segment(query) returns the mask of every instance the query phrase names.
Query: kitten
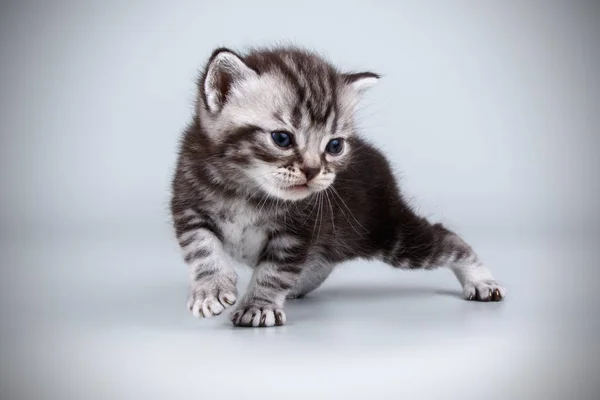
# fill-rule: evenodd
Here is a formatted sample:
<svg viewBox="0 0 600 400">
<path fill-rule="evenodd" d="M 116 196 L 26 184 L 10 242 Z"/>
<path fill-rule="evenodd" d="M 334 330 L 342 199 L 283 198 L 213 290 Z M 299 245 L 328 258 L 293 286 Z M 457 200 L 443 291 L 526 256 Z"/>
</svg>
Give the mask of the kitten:
<svg viewBox="0 0 600 400">
<path fill-rule="evenodd" d="M 198 83 L 199 92 L 193 121 L 183 135 L 176 172 L 172 184 L 171 208 L 176 234 L 190 273 L 191 285 L 188 306 L 195 317 L 211 317 L 238 303 L 230 318 L 235 326 L 281 326 L 287 321 L 283 308 L 286 298 L 301 297 L 319 286 L 338 263 L 357 258 L 378 259 L 400 269 L 431 269 L 442 266 L 451 268 L 462 285 L 465 297 L 470 300 L 500 301 L 507 291 L 498 284 L 468 244 L 440 224 L 432 224 L 415 214 L 403 199 L 388 163 L 382 154 L 355 133 L 354 114 L 360 94 L 380 78 L 373 72 L 342 73 L 317 55 L 300 49 L 284 48 L 254 50 L 243 56 L 223 47 L 213 53 Z M 234 260 L 254 268 L 247 292 L 238 300 L 236 275 L 231 265 Z"/>
</svg>

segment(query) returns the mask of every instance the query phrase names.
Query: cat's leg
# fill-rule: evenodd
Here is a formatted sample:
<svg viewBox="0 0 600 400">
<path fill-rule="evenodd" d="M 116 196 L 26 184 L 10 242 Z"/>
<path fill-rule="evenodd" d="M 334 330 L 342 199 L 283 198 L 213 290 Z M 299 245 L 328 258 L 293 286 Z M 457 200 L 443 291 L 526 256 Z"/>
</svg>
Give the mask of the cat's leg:
<svg viewBox="0 0 600 400">
<path fill-rule="evenodd" d="M 411 232 L 406 234 L 400 234 L 399 239 L 392 250 L 384 255 L 384 260 L 395 267 L 410 269 L 433 269 L 439 267 L 447 267 L 451 269 L 462 285 L 465 298 L 469 300 L 488 301 L 500 301 L 506 296 L 506 289 L 498 284 L 494 279 L 491 273 L 468 244 L 456 234 L 450 231 L 440 224 L 431 225 L 424 219 L 410 229 L 404 229 L 403 232 Z"/>
<path fill-rule="evenodd" d="M 292 299 L 301 298 L 319 287 L 331 273 L 334 267 L 334 264 L 321 259 L 313 259 L 308 260 L 297 283 L 290 291 L 287 296 L 288 299 Z"/>
<path fill-rule="evenodd" d="M 189 265 L 190 281 L 190 293 L 188 299 L 188 307 L 195 317 L 209 317 L 220 314 L 223 310 L 234 304 L 237 298 L 237 275 L 226 260 L 221 239 L 221 232 L 208 215 L 200 210 L 188 209 L 182 212 L 174 214 L 174 220 L 177 237 L 183 253 L 185 261 Z"/>
<path fill-rule="evenodd" d="M 239 302 L 231 316 L 232 323 L 237 326 L 259 327 L 268 327 L 276 325 L 283 325 L 286 321 L 286 316 L 283 310 L 284 303 L 290 292 L 298 284 L 306 258 L 306 244 L 299 238 L 284 233 L 271 237 L 263 252 L 261 259 L 254 271 L 246 293 Z"/>
</svg>

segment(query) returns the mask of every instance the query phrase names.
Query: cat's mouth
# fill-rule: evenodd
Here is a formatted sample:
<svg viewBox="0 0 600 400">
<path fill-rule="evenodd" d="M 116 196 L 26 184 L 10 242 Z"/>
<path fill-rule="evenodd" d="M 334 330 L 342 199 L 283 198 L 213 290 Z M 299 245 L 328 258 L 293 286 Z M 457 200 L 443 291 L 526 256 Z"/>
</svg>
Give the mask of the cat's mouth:
<svg viewBox="0 0 600 400">
<path fill-rule="evenodd" d="M 317 185 L 304 183 L 306 184 L 301 184 L 284 186 L 280 186 L 277 192 L 277 196 L 286 200 L 301 200 L 319 191 L 324 189 Z"/>
<path fill-rule="evenodd" d="M 299 184 L 297 185 L 291 185 L 280 188 L 279 197 L 290 200 L 300 200 L 310 195 L 314 191 L 306 184 Z"/>
<path fill-rule="evenodd" d="M 287 191 L 298 192 L 309 191 L 310 189 L 307 184 L 301 184 L 297 185 L 293 185 L 282 188 Z"/>
</svg>

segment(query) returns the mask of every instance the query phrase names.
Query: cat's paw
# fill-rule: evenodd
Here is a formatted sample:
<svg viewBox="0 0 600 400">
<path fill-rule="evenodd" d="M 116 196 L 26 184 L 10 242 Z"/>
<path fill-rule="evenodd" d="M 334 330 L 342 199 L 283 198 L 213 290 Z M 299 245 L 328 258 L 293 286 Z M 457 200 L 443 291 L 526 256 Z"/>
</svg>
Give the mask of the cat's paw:
<svg viewBox="0 0 600 400">
<path fill-rule="evenodd" d="M 467 300 L 480 301 L 486 302 L 493 301 L 501 301 L 506 295 L 506 289 L 493 280 L 484 280 L 486 281 L 470 282 L 466 283 L 463 288 L 464 295 Z"/>
<path fill-rule="evenodd" d="M 207 318 L 221 314 L 227 308 L 235 304 L 237 300 L 237 290 L 235 280 L 228 277 L 221 277 L 215 276 L 208 280 L 191 283 L 192 285 L 188 299 L 187 306 L 194 316 L 200 318 Z"/>
<path fill-rule="evenodd" d="M 286 321 L 286 316 L 283 310 L 279 308 L 268 307 L 255 305 L 249 305 L 245 306 L 240 306 L 231 316 L 231 320 L 235 326 L 246 327 L 267 327 L 284 325 Z"/>
</svg>

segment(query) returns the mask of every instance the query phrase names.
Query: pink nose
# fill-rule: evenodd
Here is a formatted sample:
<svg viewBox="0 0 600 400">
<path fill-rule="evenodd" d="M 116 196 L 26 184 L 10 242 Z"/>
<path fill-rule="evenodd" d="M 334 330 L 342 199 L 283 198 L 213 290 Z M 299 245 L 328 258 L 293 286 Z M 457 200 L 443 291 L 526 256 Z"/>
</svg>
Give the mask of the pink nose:
<svg viewBox="0 0 600 400">
<path fill-rule="evenodd" d="M 319 167 L 302 167 L 301 169 L 302 171 L 305 175 L 307 181 L 309 181 L 320 173 L 321 168 Z"/>
</svg>

